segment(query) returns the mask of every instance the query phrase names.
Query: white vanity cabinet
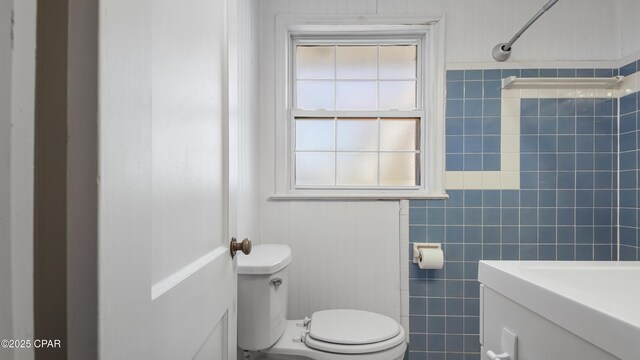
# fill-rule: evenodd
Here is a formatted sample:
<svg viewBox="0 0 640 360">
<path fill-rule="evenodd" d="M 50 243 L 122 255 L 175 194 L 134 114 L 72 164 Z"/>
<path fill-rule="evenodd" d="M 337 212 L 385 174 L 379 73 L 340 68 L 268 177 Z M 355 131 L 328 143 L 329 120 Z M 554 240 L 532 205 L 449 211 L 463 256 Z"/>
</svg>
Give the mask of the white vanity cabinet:
<svg viewBox="0 0 640 360">
<path fill-rule="evenodd" d="M 481 283 L 480 296 L 480 341 L 483 360 L 503 359 L 514 360 L 640 360 L 640 262 L 538 262 L 516 261 L 480 261 L 478 278 Z"/>
<path fill-rule="evenodd" d="M 517 336 L 516 347 L 517 360 L 599 360 L 620 359 L 543 317 L 485 286 L 482 286 L 480 294 L 481 298 L 480 321 L 481 329 L 480 340 L 482 347 L 481 359 L 485 360 L 491 359 L 485 354 L 490 350 L 497 354 L 509 351 L 503 348 L 501 340 L 503 329 L 507 329 Z M 513 354 L 508 354 L 512 357 L 508 360 L 514 360 Z"/>
</svg>

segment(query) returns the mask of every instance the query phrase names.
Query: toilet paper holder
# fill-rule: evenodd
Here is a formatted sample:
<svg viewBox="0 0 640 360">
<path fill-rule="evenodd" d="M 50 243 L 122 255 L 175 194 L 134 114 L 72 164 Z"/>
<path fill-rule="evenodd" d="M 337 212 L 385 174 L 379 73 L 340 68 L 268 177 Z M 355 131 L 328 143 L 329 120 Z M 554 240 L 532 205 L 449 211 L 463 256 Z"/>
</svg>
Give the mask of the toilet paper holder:
<svg viewBox="0 0 640 360">
<path fill-rule="evenodd" d="M 441 243 L 413 243 L 413 263 L 419 263 L 420 259 L 420 254 L 419 250 L 422 249 L 435 249 L 442 250 L 442 248 Z"/>
</svg>

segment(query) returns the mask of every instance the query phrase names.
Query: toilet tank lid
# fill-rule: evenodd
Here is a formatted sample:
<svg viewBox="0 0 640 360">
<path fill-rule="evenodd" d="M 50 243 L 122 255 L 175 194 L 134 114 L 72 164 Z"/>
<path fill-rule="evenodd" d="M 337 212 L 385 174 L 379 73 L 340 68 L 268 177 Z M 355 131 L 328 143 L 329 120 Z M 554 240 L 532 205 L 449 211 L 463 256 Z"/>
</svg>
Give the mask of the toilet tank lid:
<svg viewBox="0 0 640 360">
<path fill-rule="evenodd" d="M 241 254 L 238 257 L 238 274 L 273 274 L 281 270 L 291 263 L 292 258 L 291 254 L 291 250 L 288 245 L 278 244 L 261 244 L 253 247 L 250 254 L 245 256 Z"/>
</svg>

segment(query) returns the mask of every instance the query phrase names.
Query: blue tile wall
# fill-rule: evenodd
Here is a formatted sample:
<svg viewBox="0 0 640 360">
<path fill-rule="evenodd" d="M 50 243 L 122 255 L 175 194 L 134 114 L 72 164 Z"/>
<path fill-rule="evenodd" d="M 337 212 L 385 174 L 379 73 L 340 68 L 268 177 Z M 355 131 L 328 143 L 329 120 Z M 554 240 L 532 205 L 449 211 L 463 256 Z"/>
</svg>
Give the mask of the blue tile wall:
<svg viewBox="0 0 640 360">
<path fill-rule="evenodd" d="M 525 69 L 495 70 L 484 70 L 448 71 L 446 79 L 446 89 L 447 93 L 446 108 L 446 171 L 500 171 L 500 152 L 501 78 L 509 76 L 534 77 L 610 77 L 618 74 L 619 69 Z"/>
<path fill-rule="evenodd" d="M 639 241 L 640 227 L 640 192 L 638 178 L 640 174 L 640 93 L 634 93 L 620 98 L 620 167 L 619 172 L 620 180 L 619 184 L 620 190 L 619 226 L 620 246 L 620 260 L 640 260 L 640 245 Z M 628 75 L 640 70 L 640 61 L 626 65 L 620 69 L 621 74 Z"/>
<path fill-rule="evenodd" d="M 478 260 L 615 260 L 617 253 L 617 183 L 618 135 L 620 139 L 620 215 L 621 259 L 638 259 L 640 236 L 640 117 L 640 94 L 633 94 L 620 100 L 620 128 L 618 133 L 618 101 L 607 99 L 523 99 L 521 105 L 521 182 L 519 190 L 449 190 L 449 200 L 410 201 L 410 242 L 442 242 L 445 254 L 445 267 L 441 270 L 421 270 L 410 262 L 410 332 L 409 359 L 450 359 L 479 360 L 479 286 L 477 272 Z M 608 77 L 620 74 L 628 75 L 640 69 L 640 64 L 635 62 L 619 69 L 539 69 L 447 71 L 446 142 L 446 170 L 451 171 L 500 171 L 500 79 L 508 76 L 537 77 Z"/>
<path fill-rule="evenodd" d="M 500 101 L 501 89 L 501 70 L 469 70 L 467 71 L 449 71 L 447 75 L 446 89 L 447 93 L 446 120 L 446 170 L 451 171 L 500 171 L 500 117 L 501 105 Z"/>
</svg>

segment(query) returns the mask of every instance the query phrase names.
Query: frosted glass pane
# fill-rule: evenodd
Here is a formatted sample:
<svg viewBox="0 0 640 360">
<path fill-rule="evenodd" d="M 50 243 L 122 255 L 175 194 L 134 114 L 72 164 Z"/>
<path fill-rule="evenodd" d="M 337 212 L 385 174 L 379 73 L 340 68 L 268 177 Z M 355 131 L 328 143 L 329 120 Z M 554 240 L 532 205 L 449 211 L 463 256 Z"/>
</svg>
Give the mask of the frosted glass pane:
<svg viewBox="0 0 640 360">
<path fill-rule="evenodd" d="M 341 110 L 373 110 L 377 109 L 376 104 L 376 82 L 372 81 L 339 81 L 337 85 L 337 108 Z"/>
<path fill-rule="evenodd" d="M 416 78 L 417 58 L 416 49 L 418 48 L 414 45 L 405 45 L 401 46 L 380 46 L 380 79 L 411 79 Z"/>
<path fill-rule="evenodd" d="M 418 149 L 418 126 L 419 122 L 418 119 L 383 119 L 380 123 L 380 151 L 414 151 Z"/>
<path fill-rule="evenodd" d="M 377 153 L 337 153 L 337 185 L 350 186 L 373 186 L 377 185 Z"/>
<path fill-rule="evenodd" d="M 380 153 L 380 185 L 385 186 L 416 186 L 416 154 L 408 154 Z"/>
<path fill-rule="evenodd" d="M 337 51 L 337 79 L 377 79 L 377 46 L 338 46 Z"/>
<path fill-rule="evenodd" d="M 334 93 L 334 81 L 297 81 L 297 92 L 296 97 L 298 109 L 334 109 L 335 104 L 334 103 L 335 98 Z"/>
<path fill-rule="evenodd" d="M 338 151 L 377 151 L 378 147 L 378 129 L 377 120 L 373 119 L 339 119 L 337 122 L 337 147 Z"/>
<path fill-rule="evenodd" d="M 335 177 L 334 153 L 296 153 L 296 185 L 334 185 Z"/>
<path fill-rule="evenodd" d="M 416 88 L 415 81 L 385 81 L 379 83 L 380 89 L 380 109 L 416 109 Z"/>
<path fill-rule="evenodd" d="M 334 79 L 335 68 L 334 64 L 335 60 L 335 46 L 297 46 L 297 53 L 296 65 L 297 71 L 297 79 Z"/>
<path fill-rule="evenodd" d="M 333 119 L 296 119 L 296 123 L 295 146 L 296 150 L 335 150 L 335 123 Z"/>
</svg>

